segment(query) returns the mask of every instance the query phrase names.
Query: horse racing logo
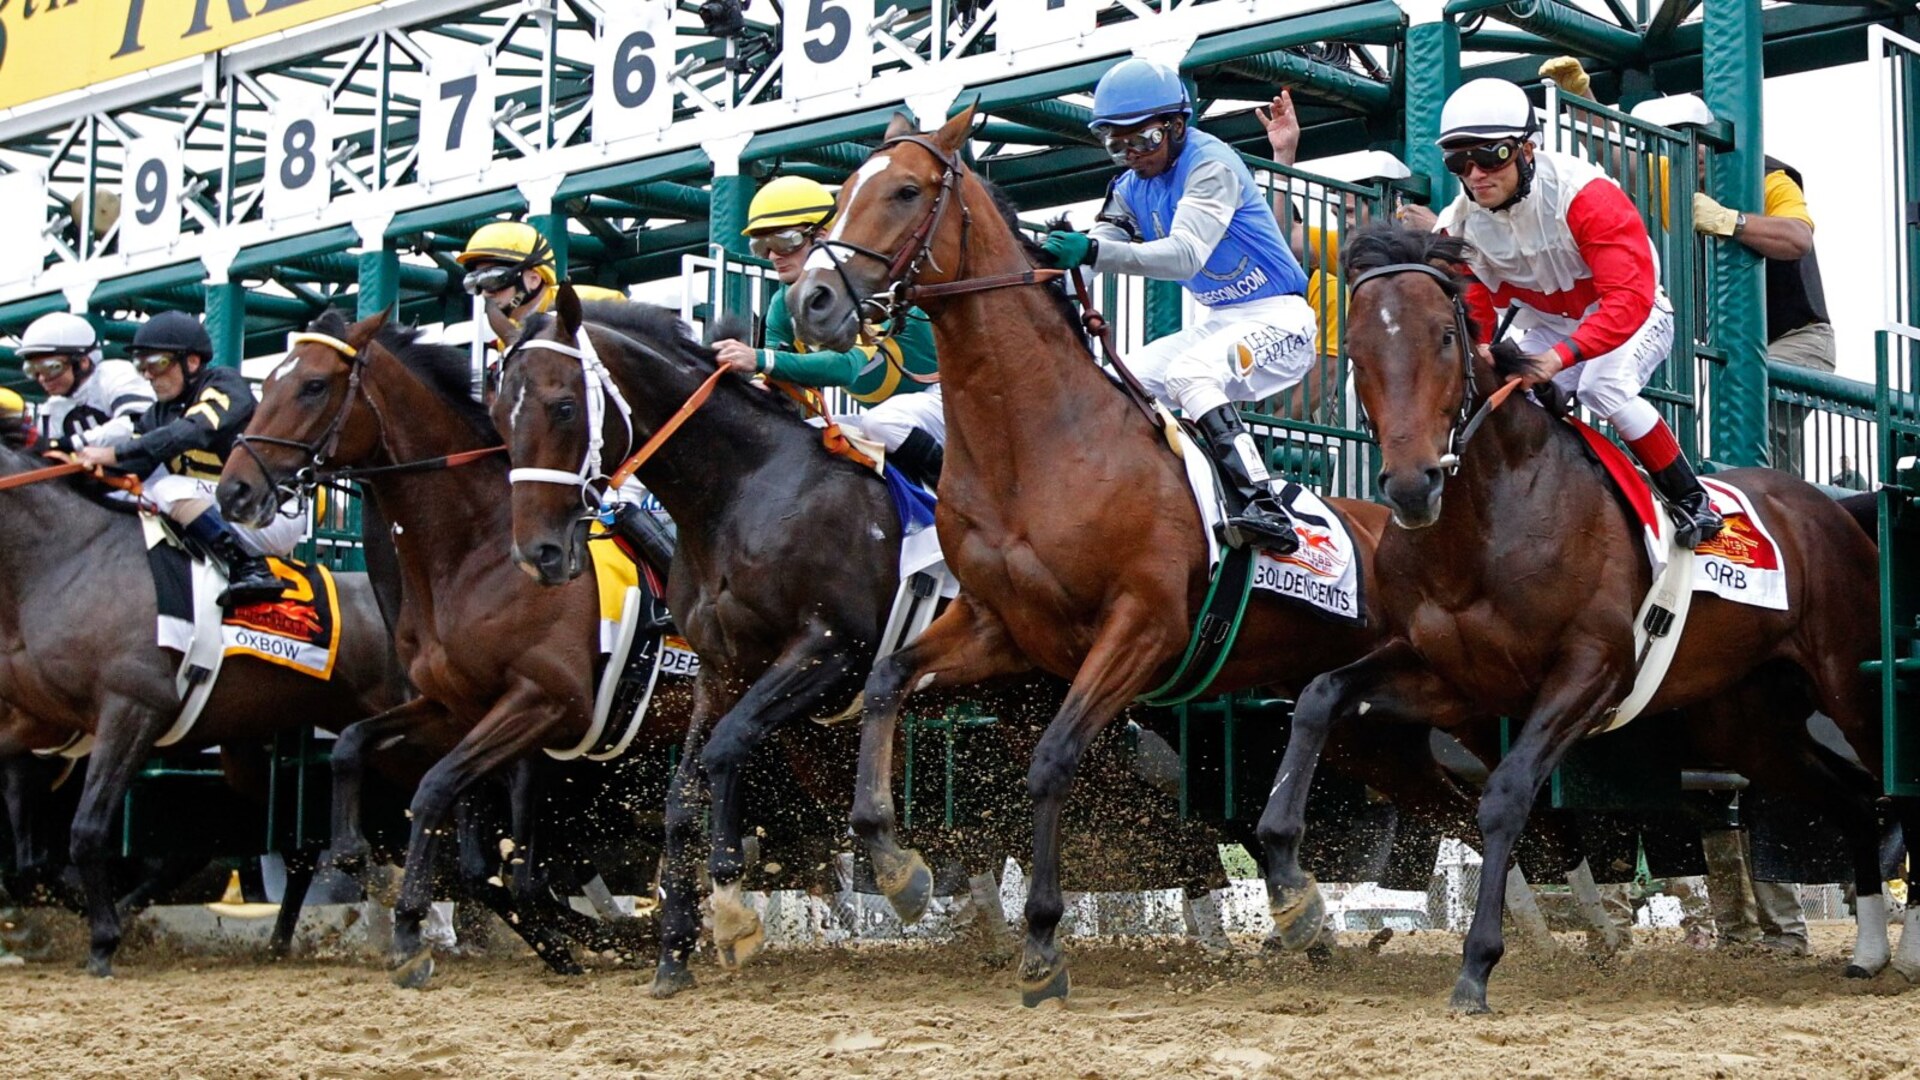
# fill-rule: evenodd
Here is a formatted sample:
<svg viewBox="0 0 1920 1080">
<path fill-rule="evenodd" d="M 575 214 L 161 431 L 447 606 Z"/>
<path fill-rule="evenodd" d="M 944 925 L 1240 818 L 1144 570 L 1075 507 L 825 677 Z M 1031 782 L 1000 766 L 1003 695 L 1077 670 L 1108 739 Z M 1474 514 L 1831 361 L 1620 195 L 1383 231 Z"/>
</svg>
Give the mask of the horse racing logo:
<svg viewBox="0 0 1920 1080">
<path fill-rule="evenodd" d="M 1720 533 L 1700 545 L 1695 551 L 1700 555 L 1715 556 L 1740 565 L 1770 568 L 1778 565 L 1777 557 L 1768 541 L 1742 513 L 1726 516 L 1724 526 Z"/>
</svg>

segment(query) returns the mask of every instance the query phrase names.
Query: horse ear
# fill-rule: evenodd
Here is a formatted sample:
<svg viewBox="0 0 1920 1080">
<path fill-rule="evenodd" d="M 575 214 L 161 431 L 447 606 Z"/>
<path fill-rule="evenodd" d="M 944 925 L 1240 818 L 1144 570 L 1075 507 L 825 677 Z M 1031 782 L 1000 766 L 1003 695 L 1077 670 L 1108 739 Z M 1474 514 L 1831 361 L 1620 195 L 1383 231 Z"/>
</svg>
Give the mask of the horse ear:
<svg viewBox="0 0 1920 1080">
<path fill-rule="evenodd" d="M 903 111 L 896 111 L 893 115 L 883 137 L 886 141 L 906 135 L 915 134 L 918 130 L 912 118 Z"/>
<path fill-rule="evenodd" d="M 951 154 L 957 154 L 965 144 L 971 131 L 978 102 L 969 105 L 943 125 L 934 137 L 934 141 Z"/>
<path fill-rule="evenodd" d="M 356 351 L 367 345 L 386 324 L 389 318 L 389 311 L 383 310 L 352 324 L 347 331 L 346 340 Z"/>
<path fill-rule="evenodd" d="M 561 283 L 558 287 L 556 299 L 556 311 L 566 335 L 571 338 L 576 335 L 583 319 L 582 306 L 577 294 L 569 283 Z"/>
<path fill-rule="evenodd" d="M 518 339 L 519 327 L 504 313 L 490 302 L 484 305 L 489 326 L 498 341 L 509 344 Z"/>
</svg>

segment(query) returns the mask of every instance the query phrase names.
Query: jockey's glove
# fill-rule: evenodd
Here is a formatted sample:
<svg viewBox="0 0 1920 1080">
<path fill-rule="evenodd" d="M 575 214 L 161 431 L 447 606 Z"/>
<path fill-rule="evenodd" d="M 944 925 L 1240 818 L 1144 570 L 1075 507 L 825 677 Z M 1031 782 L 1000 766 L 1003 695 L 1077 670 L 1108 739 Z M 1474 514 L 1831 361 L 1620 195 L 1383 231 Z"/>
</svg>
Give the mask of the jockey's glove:
<svg viewBox="0 0 1920 1080">
<path fill-rule="evenodd" d="M 1070 270 L 1083 265 L 1091 265 L 1097 256 L 1098 248 L 1097 240 L 1087 234 L 1075 231 L 1058 230 L 1049 233 L 1042 244 L 1042 248 L 1053 260 L 1057 267 Z"/>
<path fill-rule="evenodd" d="M 1562 91 L 1583 97 L 1590 97 L 1590 77 L 1579 59 L 1573 56 L 1564 55 L 1552 58 L 1542 63 L 1538 71 L 1539 77 L 1553 80 Z"/>
<path fill-rule="evenodd" d="M 1698 233 L 1727 237 L 1734 237 L 1740 216 L 1738 212 L 1722 205 L 1705 193 L 1694 193 L 1692 207 L 1694 228 Z"/>
</svg>

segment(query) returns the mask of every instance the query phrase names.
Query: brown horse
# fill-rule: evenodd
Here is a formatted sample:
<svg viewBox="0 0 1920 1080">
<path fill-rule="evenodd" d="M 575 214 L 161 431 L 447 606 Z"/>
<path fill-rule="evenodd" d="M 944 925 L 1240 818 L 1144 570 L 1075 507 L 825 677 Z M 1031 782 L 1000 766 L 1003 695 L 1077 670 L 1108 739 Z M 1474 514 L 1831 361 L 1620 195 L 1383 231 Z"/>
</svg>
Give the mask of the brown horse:
<svg viewBox="0 0 1920 1080">
<path fill-rule="evenodd" d="M 940 541 L 963 594 L 915 643 L 877 663 L 865 689 L 865 727 L 853 822 L 890 897 L 912 899 L 925 893 L 926 865 L 896 841 L 890 781 L 894 725 L 907 694 L 1037 667 L 1073 680 L 1069 694 L 1035 749 L 1028 777 L 1035 829 L 1027 940 L 1020 978 L 1027 1004 L 1068 992 L 1067 965 L 1054 939 L 1062 908 L 1059 862 L 1061 812 L 1086 746 L 1128 703 L 1167 678 L 1180 660 L 1208 585 L 1207 546 L 1182 466 L 1161 435 L 1093 362 L 1070 305 L 1057 290 L 1023 283 L 971 291 L 964 281 L 1021 282 L 1034 265 L 1005 208 L 959 157 L 973 116 L 970 108 L 931 135 L 916 135 L 907 120 L 897 117 L 884 145 L 843 188 L 826 246 L 840 254 L 839 266 L 810 269 L 788 291 L 801 337 L 839 349 L 854 341 L 865 305 L 915 286 L 955 285 L 951 292 L 920 292 L 916 301 L 933 320 L 942 373 L 948 437 L 937 520 Z M 1363 627 L 1334 623 L 1270 596 L 1255 595 L 1232 655 L 1213 684 L 1216 693 L 1257 686 L 1291 690 L 1374 649 L 1382 639 L 1377 614 Z M 1387 515 L 1374 504 L 1333 500 L 1356 539 L 1365 579 Z M 1413 784 L 1376 785 L 1396 799 Z"/>
<path fill-rule="evenodd" d="M 465 351 L 417 342 L 415 332 L 387 326 L 384 313 L 353 324 L 332 312 L 314 324 L 315 337 L 300 341 L 262 387 L 262 399 L 245 439 L 251 452 L 232 455 L 217 493 L 233 521 L 264 521 L 303 469 L 367 466 L 363 484 L 392 527 L 404 586 L 394 638 L 409 677 L 423 695 L 403 708 L 348 729 L 335 750 L 336 856 L 352 862 L 367 850 L 358 823 L 361 758 L 371 748 L 400 738 L 445 752 L 421 780 L 411 804 L 411 835 L 396 916 L 395 981 L 420 987 L 432 976 L 432 954 L 419 935 L 431 896 L 431 868 L 457 800 L 476 783 L 547 749 L 572 747 L 584 736 L 591 720 L 599 612 L 593 579 L 549 590 L 518 570 L 509 557 L 506 455 L 488 454 L 453 468 L 415 468 L 450 454 L 496 447 L 499 439 L 483 407 L 470 398 Z M 524 913 L 535 909 L 531 799 L 517 789 L 513 886 Z M 548 964 L 561 972 L 579 971 L 556 927 L 543 918 L 514 922 Z"/>
<path fill-rule="evenodd" d="M 1635 678 L 1633 621 L 1652 580 L 1634 524 L 1572 427 L 1524 398 L 1488 406 L 1499 379 L 1471 350 L 1453 271 L 1463 252 L 1458 240 L 1378 227 L 1348 239 L 1345 258 L 1353 286 L 1348 343 L 1359 394 L 1378 433 L 1384 464 L 1380 480 L 1397 522 L 1378 550 L 1376 598 L 1404 634 L 1358 661 L 1313 681 L 1297 704 L 1295 730 L 1261 826 L 1276 921 L 1307 920 L 1321 909 L 1316 885 L 1297 866 L 1304 802 L 1320 747 L 1334 721 L 1360 715 L 1499 713 L 1519 720 L 1516 737 L 1490 778 L 1478 812 L 1487 869 L 1505 868 L 1540 788 L 1575 743 L 1603 728 Z M 1778 541 L 1790 592 L 1790 611 L 1764 610 L 1705 595 L 1695 598 L 1672 668 L 1645 713 L 1690 708 L 1696 713 L 1684 733 L 1699 752 L 1735 766 L 1757 785 L 1803 799 L 1846 830 L 1862 905 L 1852 975 L 1872 975 L 1889 962 L 1872 776 L 1817 744 L 1791 710 L 1753 713 L 1719 707 L 1749 683 L 1792 669 L 1874 772 L 1881 758 L 1872 688 L 1858 666 L 1877 652 L 1876 550 L 1849 513 L 1795 476 L 1762 468 L 1720 474 L 1749 497 Z M 1487 976 L 1500 956 L 1504 874 L 1484 872 L 1452 1004 L 1460 1010 L 1485 1011 Z M 1920 936 L 1908 924 L 1897 963 L 1904 972 L 1920 964 Z M 1920 822 L 1910 799 L 1898 808 L 1909 836 Z M 1443 456 L 1458 449 L 1457 472 Z"/>
<path fill-rule="evenodd" d="M 90 972 L 109 976 L 121 935 L 124 906 L 114 892 L 108 863 L 114 822 L 133 779 L 181 709 L 174 682 L 178 656 L 155 645 L 156 595 L 139 524 L 134 515 L 105 508 L 62 481 L 21 486 L 0 496 L 0 697 L 39 723 L 41 740 L 48 726 L 96 738 L 71 836 L 71 856 L 84 884 L 91 932 Z M 258 741 L 315 724 L 335 730 L 396 704 L 405 693 L 385 627 L 365 574 L 336 575 L 341 611 L 340 653 L 329 681 L 242 656 L 229 662 L 183 747 Z M 48 463 L 21 450 L 27 430 L 0 420 L 0 473 L 16 474 Z"/>
</svg>

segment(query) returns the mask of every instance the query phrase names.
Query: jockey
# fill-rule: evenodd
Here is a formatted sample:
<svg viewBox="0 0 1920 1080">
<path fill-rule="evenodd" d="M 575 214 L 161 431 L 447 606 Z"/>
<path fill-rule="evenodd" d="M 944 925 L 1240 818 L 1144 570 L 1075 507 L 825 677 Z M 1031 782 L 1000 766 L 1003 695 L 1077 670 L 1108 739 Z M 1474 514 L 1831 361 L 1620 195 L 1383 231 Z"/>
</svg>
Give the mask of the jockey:
<svg viewBox="0 0 1920 1080">
<path fill-rule="evenodd" d="M 1464 191 L 1440 216 L 1435 227 L 1469 242 L 1468 266 L 1476 280 L 1466 293 L 1483 352 L 1492 344 L 1498 310 L 1514 308 L 1526 385 L 1552 381 L 1612 425 L 1649 474 L 1679 528 L 1677 540 L 1691 549 L 1717 534 L 1723 524 L 1670 429 L 1640 391 L 1669 356 L 1674 332 L 1672 309 L 1659 284 L 1651 241 L 1637 209 L 1623 191 L 1595 165 L 1576 157 L 1537 149 L 1540 128 L 1523 89 L 1503 80 L 1478 78 L 1458 88 L 1443 105 L 1440 140 L 1448 170 L 1460 177 Z"/>
<path fill-rule="evenodd" d="M 1266 398 L 1299 383 L 1315 361 L 1315 317 L 1305 298 L 1307 280 L 1260 189 L 1236 152 L 1215 136 L 1190 128 L 1192 105 L 1177 71 L 1136 57 L 1109 69 L 1096 87 L 1092 126 L 1114 161 L 1128 169 L 1114 181 L 1099 220 L 1088 233 L 1052 231 L 1043 244 L 1057 265 L 1182 282 L 1206 311 L 1197 324 L 1136 350 L 1127 362 L 1149 392 L 1197 421 L 1210 446 L 1227 498 L 1226 541 L 1287 554 L 1299 547 L 1290 517 L 1272 491 L 1271 478 L 1233 402 Z"/>
<path fill-rule="evenodd" d="M 116 468 L 143 478 L 144 496 L 182 527 L 184 534 L 225 563 L 230 581 L 220 600 L 233 608 L 280 599 L 284 587 L 261 553 L 287 556 L 307 532 L 306 514 L 282 515 L 263 528 L 235 527 L 224 521 L 216 504 L 215 491 L 224 463 L 255 410 L 254 392 L 237 369 L 212 365 L 212 341 L 198 319 L 182 312 L 162 312 L 141 325 L 132 343 L 133 365 L 150 383 L 157 402 L 139 417 L 130 436 L 107 444 L 83 446 L 74 455 L 83 464 Z"/>
<path fill-rule="evenodd" d="M 24 331 L 18 351 L 25 372 L 36 380 L 49 397 L 37 412 L 41 434 L 49 449 L 68 453 L 89 445 L 103 445 L 132 436 L 137 417 L 154 403 L 153 391 L 126 360 L 103 360 L 93 324 L 78 315 L 55 311 L 36 320 Z"/>
<path fill-rule="evenodd" d="M 809 387 L 843 387 L 865 410 L 831 418 L 849 433 L 883 446 L 889 458 L 907 475 L 932 487 L 937 484 L 943 461 L 945 426 L 940 384 L 916 379 L 937 376 L 937 361 L 929 319 L 917 309 L 911 309 L 900 332 L 873 345 L 862 343 L 843 351 L 816 351 L 797 339 L 784 288 L 775 291 L 765 314 L 763 350 L 733 339 L 715 342 L 718 362 L 742 374 L 762 373 L 781 381 Z M 755 254 L 770 261 L 782 285 L 791 285 L 801 273 L 818 234 L 835 209 L 835 197 L 821 184 L 799 176 L 782 176 L 769 181 L 753 198 L 745 231 Z"/>
<path fill-rule="evenodd" d="M 473 232 L 465 249 L 454 259 L 468 271 L 461 284 L 469 294 L 483 296 L 491 307 L 517 325 L 528 316 L 551 308 L 558 279 L 552 246 L 533 226 L 522 222 L 495 221 Z M 574 285 L 574 290 L 580 301 L 626 301 L 629 297 L 617 290 L 588 285 Z M 504 349 L 504 343 L 496 341 L 496 347 Z"/>
</svg>

